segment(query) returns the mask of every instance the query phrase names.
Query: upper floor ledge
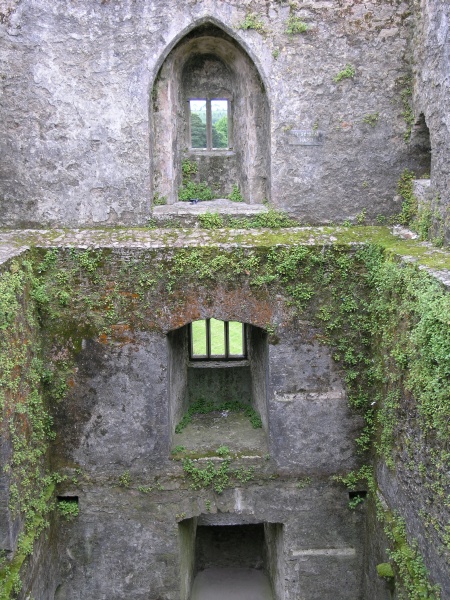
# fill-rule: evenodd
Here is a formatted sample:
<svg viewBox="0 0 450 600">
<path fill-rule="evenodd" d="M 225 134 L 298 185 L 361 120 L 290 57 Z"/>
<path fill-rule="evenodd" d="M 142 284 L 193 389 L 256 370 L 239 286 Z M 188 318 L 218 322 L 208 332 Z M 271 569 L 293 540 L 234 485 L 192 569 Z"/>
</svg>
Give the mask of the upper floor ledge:
<svg viewBox="0 0 450 600">
<path fill-rule="evenodd" d="M 158 249 L 214 246 L 226 249 L 302 245 L 315 246 L 346 245 L 350 246 L 375 243 L 400 260 L 417 263 L 420 268 L 426 269 L 446 285 L 450 287 L 450 252 L 433 246 L 428 242 L 419 241 L 416 234 L 402 227 L 370 226 L 332 226 L 240 229 L 189 227 L 176 226 L 172 223 L 170 227 L 129 228 L 125 227 L 89 229 L 85 228 L 71 229 L 24 229 L 20 230 L 0 229 L 0 265 L 10 259 L 31 248 L 65 248 L 72 247 L 82 249 Z"/>
</svg>

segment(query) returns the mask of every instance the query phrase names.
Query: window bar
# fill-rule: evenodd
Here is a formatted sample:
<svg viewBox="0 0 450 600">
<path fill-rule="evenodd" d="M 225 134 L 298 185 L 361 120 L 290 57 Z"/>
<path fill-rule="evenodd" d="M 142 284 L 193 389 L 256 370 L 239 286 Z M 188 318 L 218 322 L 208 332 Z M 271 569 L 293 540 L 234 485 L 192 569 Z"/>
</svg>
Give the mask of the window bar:
<svg viewBox="0 0 450 600">
<path fill-rule="evenodd" d="M 212 117 L 211 104 L 211 100 L 208 98 L 206 101 L 206 131 L 207 145 L 207 149 L 210 150 L 212 149 Z"/>
<path fill-rule="evenodd" d="M 228 141 L 227 145 L 227 149 L 232 150 L 233 146 L 232 132 L 231 113 L 231 100 L 227 100 L 227 137 Z"/>
<path fill-rule="evenodd" d="M 225 351 L 225 359 L 229 359 L 229 323 L 228 321 L 224 321 L 224 331 Z"/>
<path fill-rule="evenodd" d="M 210 323 L 210 319 L 206 319 L 206 350 L 207 358 L 210 359 L 211 357 L 211 334 Z"/>
</svg>

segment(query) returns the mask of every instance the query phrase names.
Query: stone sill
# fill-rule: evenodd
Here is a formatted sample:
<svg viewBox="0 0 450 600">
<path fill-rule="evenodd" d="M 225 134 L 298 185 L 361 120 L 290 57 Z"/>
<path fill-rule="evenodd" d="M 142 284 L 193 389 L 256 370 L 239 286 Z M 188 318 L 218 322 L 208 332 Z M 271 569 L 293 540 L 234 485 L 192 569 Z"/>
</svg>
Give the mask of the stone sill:
<svg viewBox="0 0 450 600">
<path fill-rule="evenodd" d="M 260 204 L 253 204 L 233 202 L 227 199 L 218 199 L 209 201 L 201 201 L 195 204 L 188 202 L 177 202 L 173 204 L 153 207 L 152 215 L 156 217 L 169 218 L 175 216 L 189 216 L 208 213 L 216 213 L 234 216 L 251 216 L 257 214 L 268 212 L 267 206 Z"/>
<path fill-rule="evenodd" d="M 199 157 L 197 156 L 218 157 L 231 157 L 235 156 L 235 152 L 231 149 L 202 149 L 189 149 L 187 153 L 190 156 Z"/>
<path fill-rule="evenodd" d="M 220 368 L 243 367 L 250 367 L 250 361 L 246 359 L 240 360 L 204 360 L 188 361 L 188 367 L 193 368 L 202 368 L 215 369 Z"/>
</svg>

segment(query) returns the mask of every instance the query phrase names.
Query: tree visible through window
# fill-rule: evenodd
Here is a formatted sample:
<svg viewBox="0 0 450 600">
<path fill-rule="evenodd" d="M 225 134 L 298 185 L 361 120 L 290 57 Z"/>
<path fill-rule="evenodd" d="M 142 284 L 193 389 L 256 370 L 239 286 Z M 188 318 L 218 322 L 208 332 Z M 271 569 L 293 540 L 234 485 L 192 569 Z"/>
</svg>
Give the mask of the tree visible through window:
<svg viewBox="0 0 450 600">
<path fill-rule="evenodd" d="M 191 148 L 196 149 L 224 149 L 229 148 L 229 138 L 228 131 L 229 125 L 228 104 L 228 100 L 216 99 L 193 99 L 189 101 L 190 123 L 190 138 Z"/>
<path fill-rule="evenodd" d="M 190 346 L 191 350 L 191 358 L 207 360 L 210 359 L 240 359 L 245 358 L 246 354 L 245 341 L 245 327 L 243 323 L 230 321 L 231 322 L 214 319 L 198 320 L 191 323 L 190 332 L 191 342 Z"/>
</svg>

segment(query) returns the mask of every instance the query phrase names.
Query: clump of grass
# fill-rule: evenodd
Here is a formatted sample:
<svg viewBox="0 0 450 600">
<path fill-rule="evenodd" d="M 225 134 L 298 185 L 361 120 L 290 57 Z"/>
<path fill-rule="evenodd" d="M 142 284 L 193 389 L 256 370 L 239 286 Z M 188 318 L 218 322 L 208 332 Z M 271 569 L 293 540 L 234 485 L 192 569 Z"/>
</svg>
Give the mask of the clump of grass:
<svg viewBox="0 0 450 600">
<path fill-rule="evenodd" d="M 228 196 L 228 199 L 234 202 L 244 202 L 244 199 L 239 189 L 239 185 L 234 184 L 231 192 Z"/>
<path fill-rule="evenodd" d="M 243 21 L 238 25 L 238 29 L 245 30 L 254 30 L 261 34 L 266 33 L 266 29 L 262 21 L 259 16 L 255 13 L 248 13 Z"/>
<path fill-rule="evenodd" d="M 297 16 L 291 14 L 286 24 L 286 28 L 285 32 L 289 35 L 293 35 L 305 33 L 310 29 L 309 25 L 303 21 Z"/>
<path fill-rule="evenodd" d="M 333 82 L 337 83 L 344 79 L 351 78 L 355 76 L 356 71 L 354 66 L 350 64 L 346 64 L 344 68 L 340 71 L 339 71 L 337 75 L 333 77 Z"/>
</svg>

